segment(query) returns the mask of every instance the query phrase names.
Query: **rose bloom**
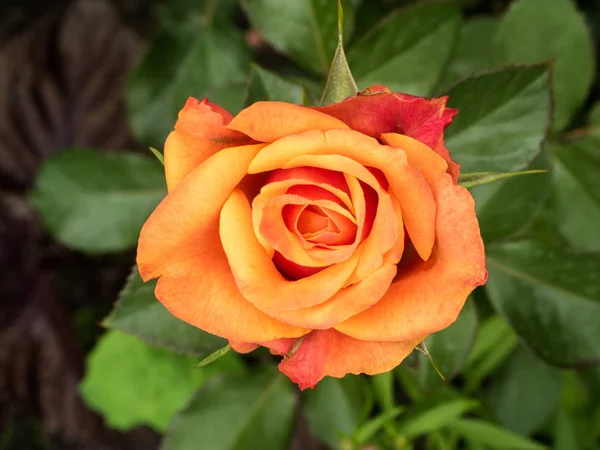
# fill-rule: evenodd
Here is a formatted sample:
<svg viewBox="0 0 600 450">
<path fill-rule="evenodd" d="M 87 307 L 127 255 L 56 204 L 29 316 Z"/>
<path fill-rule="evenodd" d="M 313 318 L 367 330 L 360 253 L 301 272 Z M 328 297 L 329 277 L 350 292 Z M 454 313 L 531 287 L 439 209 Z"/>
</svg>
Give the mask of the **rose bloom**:
<svg viewBox="0 0 600 450">
<path fill-rule="evenodd" d="M 342 377 L 348 373 L 378 374 L 393 369 L 429 334 L 453 324 L 469 294 L 486 280 L 484 249 L 471 195 L 457 184 L 459 169 L 444 146 L 443 131 L 457 111 L 446 107 L 447 98 L 429 99 L 391 92 L 383 86 L 373 86 L 339 103 L 322 107 L 307 107 L 279 102 L 257 102 L 234 117 L 216 104 L 189 98 L 164 148 L 166 179 L 169 193 L 142 227 L 136 261 L 143 280 L 158 278 L 156 297 L 176 317 L 203 330 L 228 339 L 233 349 L 244 354 L 262 345 L 283 358 L 279 369 L 302 388 L 313 387 L 325 376 Z"/>
</svg>

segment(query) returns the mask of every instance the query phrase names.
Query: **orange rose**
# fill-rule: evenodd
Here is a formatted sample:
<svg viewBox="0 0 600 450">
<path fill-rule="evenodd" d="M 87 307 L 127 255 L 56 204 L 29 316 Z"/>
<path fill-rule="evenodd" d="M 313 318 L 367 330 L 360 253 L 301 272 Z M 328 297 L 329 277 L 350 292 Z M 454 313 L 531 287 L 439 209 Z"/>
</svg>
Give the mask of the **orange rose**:
<svg viewBox="0 0 600 450">
<path fill-rule="evenodd" d="M 283 357 L 280 369 L 302 388 L 315 386 L 324 376 L 341 377 L 348 373 L 380 374 L 397 366 L 424 337 L 453 323 L 471 291 L 486 281 L 484 251 L 471 195 L 456 183 L 459 169 L 443 144 L 443 131 L 457 111 L 445 107 L 446 98 L 431 100 L 395 93 L 376 85 L 356 96 L 330 106 L 312 108 L 277 102 L 259 102 L 233 116 L 211 102 L 189 99 L 165 145 L 165 169 L 169 193 L 145 224 L 140 235 L 137 260 L 143 280 L 159 278 L 155 295 L 173 315 L 197 327 L 228 339 L 235 350 L 243 353 L 264 345 Z"/>
</svg>

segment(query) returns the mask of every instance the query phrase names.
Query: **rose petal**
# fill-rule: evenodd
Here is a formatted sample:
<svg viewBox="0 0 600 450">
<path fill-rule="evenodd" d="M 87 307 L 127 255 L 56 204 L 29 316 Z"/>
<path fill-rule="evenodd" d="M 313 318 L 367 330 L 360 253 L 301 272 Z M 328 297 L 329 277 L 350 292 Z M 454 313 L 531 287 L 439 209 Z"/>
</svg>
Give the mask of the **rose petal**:
<svg viewBox="0 0 600 450">
<path fill-rule="evenodd" d="M 294 281 L 285 280 L 279 273 L 273 263 L 256 238 L 253 230 L 250 205 L 245 195 L 241 192 L 236 190 L 229 196 L 221 212 L 220 227 L 221 241 L 238 287 L 243 296 L 261 310 L 270 314 L 274 311 L 282 311 L 310 307 L 327 301 L 341 289 L 356 266 L 359 255 L 325 269 L 309 277 Z"/>
<path fill-rule="evenodd" d="M 284 168 L 310 164 L 305 158 L 309 155 L 322 155 L 347 157 L 366 167 L 373 167 L 382 171 L 389 182 L 391 190 L 400 203 L 405 226 L 415 247 L 422 259 L 427 260 L 432 250 L 435 238 L 435 222 L 436 206 L 430 188 L 420 172 L 410 166 L 403 151 L 379 144 L 376 140 L 352 130 L 332 130 L 325 132 L 316 130 L 285 137 L 263 148 L 251 163 L 249 173 L 259 173 L 282 167 Z M 295 164 L 291 166 L 290 161 L 296 157 Z M 320 166 L 329 169 L 333 168 Z"/>
<path fill-rule="evenodd" d="M 407 136 L 394 133 L 388 133 L 381 136 L 381 141 L 392 147 L 401 148 L 405 153 L 408 161 L 411 166 L 420 171 L 431 187 L 435 185 L 440 177 L 447 171 L 448 165 L 444 159 L 430 148 L 424 144 L 414 139 Z"/>
<path fill-rule="evenodd" d="M 396 265 L 388 264 L 378 269 L 367 278 L 341 290 L 330 299 L 325 302 L 315 306 L 291 311 L 280 311 L 276 312 L 270 311 L 270 315 L 279 320 L 293 325 L 311 329 L 328 329 L 353 316 L 367 309 L 379 301 L 387 291 L 396 273 Z"/>
<path fill-rule="evenodd" d="M 446 107 L 447 97 L 428 99 L 400 93 L 391 93 L 386 89 L 372 89 L 369 95 L 357 95 L 338 103 L 322 107 L 314 107 L 315 110 L 325 113 L 339 119 L 345 123 L 352 129 L 372 137 L 377 138 L 386 133 L 398 133 L 414 138 L 428 146 L 441 156 L 449 165 L 448 171 L 456 182 L 458 178 L 460 166 L 454 162 L 444 144 L 443 130 L 451 123 L 453 118 L 458 113 L 456 109 Z"/>
<path fill-rule="evenodd" d="M 165 144 L 164 152 L 165 174 L 169 192 L 188 174 L 210 156 L 224 148 L 252 143 L 252 140 L 243 134 L 227 128 L 226 125 L 231 121 L 232 117 L 227 111 L 217 105 L 211 103 L 206 99 L 199 101 L 193 98 L 189 98 L 185 106 L 179 113 L 179 118 L 175 125 L 175 130 L 171 132 Z"/>
<path fill-rule="evenodd" d="M 174 316 L 208 332 L 233 340 L 247 342 L 257 342 L 285 337 L 301 336 L 306 330 L 279 322 L 260 311 L 242 297 L 236 286 L 219 239 L 219 215 L 223 204 L 230 193 L 245 175 L 249 162 L 263 145 L 252 145 L 243 147 L 229 148 L 215 154 L 190 173 L 159 205 L 144 225 L 140 234 L 137 257 L 140 274 L 145 281 L 159 277 L 155 295 Z"/>
<path fill-rule="evenodd" d="M 229 123 L 228 128 L 238 131 L 260 142 L 272 142 L 282 137 L 310 130 L 348 129 L 348 126 L 338 119 L 306 107 L 282 102 L 257 102 L 243 110 Z"/>
<path fill-rule="evenodd" d="M 265 241 L 269 247 L 280 253 L 287 259 L 301 265 L 311 267 L 319 267 L 326 266 L 346 260 L 352 255 L 355 246 L 351 245 L 334 248 L 322 248 L 323 246 L 312 245 L 303 239 L 298 237 L 295 232 L 290 231 L 284 220 L 284 209 L 292 205 L 314 205 L 333 210 L 343 216 L 350 213 L 337 204 L 326 200 L 312 200 L 296 195 L 287 194 L 271 199 L 262 208 L 261 220 L 258 230 L 259 234 Z M 253 210 L 258 206 L 253 202 Z"/>
<path fill-rule="evenodd" d="M 340 378 L 349 373 L 356 374 L 364 373 L 369 375 L 373 375 L 386 372 L 398 366 L 412 351 L 422 338 L 401 342 L 383 342 L 359 341 L 334 330 L 330 329 L 321 331 L 314 331 L 304 337 L 300 345 L 292 356 L 285 358 L 279 365 L 280 370 L 303 390 L 307 388 L 314 388 L 319 381 L 326 376 Z M 295 341 L 287 339 L 281 345 L 276 342 L 269 345 L 277 348 L 281 354 L 289 352 Z"/>
<path fill-rule="evenodd" d="M 484 284 L 487 278 L 484 249 L 474 208 L 474 202 L 467 190 L 462 187 L 454 185 L 450 177 L 446 174 L 434 189 L 439 208 L 436 223 L 436 248 L 429 261 L 425 262 L 420 261 L 405 269 L 401 260 L 398 277 L 386 294 L 377 304 L 365 311 L 336 326 L 338 330 L 358 339 L 365 340 L 393 341 L 411 339 L 441 330 L 455 321 L 469 294 L 478 286 Z"/>
<path fill-rule="evenodd" d="M 365 219 L 359 223 L 358 235 L 364 236 L 364 231 L 360 225 L 364 225 L 366 230 L 370 230 L 370 235 L 365 239 L 361 258 L 355 272 L 361 278 L 352 277 L 359 280 L 363 279 L 383 264 L 383 254 L 391 248 L 398 238 L 399 232 L 391 196 L 386 192 L 382 190 L 380 185 L 372 173 L 356 162 L 348 158 L 338 155 L 301 155 L 288 162 L 285 167 L 311 165 L 315 167 L 330 168 L 336 167 L 341 171 L 350 176 L 347 180 L 351 190 L 353 199 L 364 197 L 365 203 Z M 351 177 L 359 178 L 358 188 Z M 359 238 L 351 248 L 355 248 L 360 242 Z M 363 188 L 360 182 L 369 185 Z"/>
</svg>

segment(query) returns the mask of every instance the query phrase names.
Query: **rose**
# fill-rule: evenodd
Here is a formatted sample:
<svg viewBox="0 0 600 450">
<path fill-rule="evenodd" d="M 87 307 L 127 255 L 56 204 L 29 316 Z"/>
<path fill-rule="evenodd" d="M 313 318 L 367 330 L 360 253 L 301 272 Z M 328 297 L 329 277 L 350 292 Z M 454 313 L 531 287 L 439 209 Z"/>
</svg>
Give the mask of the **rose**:
<svg viewBox="0 0 600 450">
<path fill-rule="evenodd" d="M 443 144 L 443 131 L 457 111 L 446 107 L 446 98 L 431 100 L 395 93 L 376 85 L 335 105 L 311 108 L 278 102 L 257 102 L 234 116 L 206 100 L 189 99 L 165 145 L 165 170 L 169 193 L 141 230 L 137 260 L 143 280 L 159 278 L 155 295 L 173 315 L 197 327 L 228 339 L 235 350 L 245 353 L 261 345 L 284 357 L 279 368 L 302 388 L 312 387 L 325 376 L 341 377 L 348 373 L 378 374 L 397 366 L 424 337 L 453 323 L 471 291 L 486 281 L 483 245 L 470 193 L 456 184 L 459 170 Z"/>
</svg>

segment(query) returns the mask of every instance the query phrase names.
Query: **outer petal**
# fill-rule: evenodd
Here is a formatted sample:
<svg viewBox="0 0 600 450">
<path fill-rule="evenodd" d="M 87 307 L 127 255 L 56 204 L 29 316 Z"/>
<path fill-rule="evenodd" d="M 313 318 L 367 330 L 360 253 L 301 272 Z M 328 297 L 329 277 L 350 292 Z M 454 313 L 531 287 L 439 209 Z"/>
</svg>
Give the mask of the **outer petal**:
<svg viewBox="0 0 600 450">
<path fill-rule="evenodd" d="M 391 190 L 400 203 L 405 226 L 420 256 L 425 260 L 429 258 L 435 239 L 435 214 L 436 206 L 430 189 L 422 175 L 408 164 L 405 153 L 400 150 L 381 145 L 375 140 L 357 132 L 349 130 L 332 130 L 325 132 L 316 130 L 286 137 L 263 148 L 252 162 L 249 169 L 249 173 L 258 173 L 288 166 L 292 159 L 300 160 L 310 155 L 338 155 L 352 159 L 363 166 L 377 168 L 383 172 L 390 184 Z"/>
<path fill-rule="evenodd" d="M 226 125 L 231 121 L 232 117 L 227 111 L 205 99 L 200 101 L 190 97 L 184 107 L 180 112 L 178 120 L 173 131 L 166 140 L 164 151 L 166 180 L 169 191 L 173 189 L 184 177 L 205 160 L 221 149 L 250 143 L 253 141 L 243 134 L 227 128 Z"/>
<path fill-rule="evenodd" d="M 257 342 L 285 337 L 296 337 L 305 334 L 305 330 L 282 323 L 266 315 L 243 298 L 236 286 L 219 239 L 218 226 L 221 208 L 227 197 L 244 176 L 250 161 L 263 145 L 254 145 L 226 149 L 212 156 L 197 168 L 161 202 L 142 228 L 138 248 L 137 261 L 142 278 L 146 281 L 160 276 L 155 295 L 174 316 L 208 332 L 236 341 Z"/>
<path fill-rule="evenodd" d="M 396 266 L 392 264 L 387 264 L 374 272 L 367 278 L 341 290 L 330 299 L 316 306 L 290 311 L 269 312 L 274 318 L 293 325 L 305 328 L 322 330 L 331 328 L 343 321 L 365 310 L 378 302 L 387 291 L 397 271 Z"/>
<path fill-rule="evenodd" d="M 375 306 L 334 327 L 342 332 L 361 340 L 397 341 L 411 339 L 441 330 L 455 321 L 469 294 L 478 286 L 484 284 L 487 278 L 484 249 L 474 208 L 474 202 L 467 190 L 462 187 L 454 185 L 447 174 L 434 190 L 439 207 L 436 222 L 436 247 L 429 262 L 418 261 L 408 267 L 402 259 L 399 268 L 399 275 L 386 294 Z"/>
<path fill-rule="evenodd" d="M 234 191 L 229 197 L 222 210 L 220 232 L 222 244 L 228 259 L 239 290 L 252 304 L 271 315 L 273 311 L 284 311 L 313 306 L 325 302 L 337 293 L 344 285 L 356 266 L 358 254 L 347 260 L 327 268 L 311 276 L 295 281 L 285 280 L 279 273 L 254 234 L 251 216 L 251 208 L 245 195 L 239 191 Z"/>
<path fill-rule="evenodd" d="M 431 188 L 437 183 L 439 178 L 447 171 L 448 165 L 444 159 L 430 148 L 417 140 L 407 136 L 394 133 L 389 133 L 381 135 L 381 140 L 386 144 L 393 147 L 402 149 L 405 153 L 408 161 L 410 165 L 420 171 L 427 181 Z"/>
<path fill-rule="evenodd" d="M 411 353 L 414 348 L 423 338 L 418 338 L 402 342 L 375 342 L 359 341 L 334 330 L 314 331 L 306 336 L 293 355 L 284 359 L 279 366 L 280 370 L 292 380 L 299 385 L 300 389 L 313 388 L 325 376 L 340 378 L 349 373 L 356 374 L 363 373 L 373 375 L 389 371 L 397 366 Z M 285 340 L 289 347 L 293 345 L 289 340 Z"/>
<path fill-rule="evenodd" d="M 420 97 L 397 93 L 392 94 L 388 89 L 367 89 L 357 95 L 339 103 L 322 107 L 315 107 L 316 110 L 323 112 L 339 119 L 348 125 L 352 129 L 376 138 L 385 133 L 397 133 L 406 135 L 416 139 L 430 147 L 444 158 L 449 165 L 449 171 L 456 183 L 459 172 L 459 165 L 454 162 L 444 144 L 443 131 L 451 123 L 458 110 L 446 107 L 447 97 L 435 98 L 430 100 Z"/>
<path fill-rule="evenodd" d="M 280 102 L 257 102 L 240 112 L 231 122 L 228 127 L 232 130 L 236 130 L 243 133 L 260 142 L 272 142 L 285 136 L 311 130 L 348 129 L 347 125 L 340 120 L 307 107 Z"/>
</svg>

